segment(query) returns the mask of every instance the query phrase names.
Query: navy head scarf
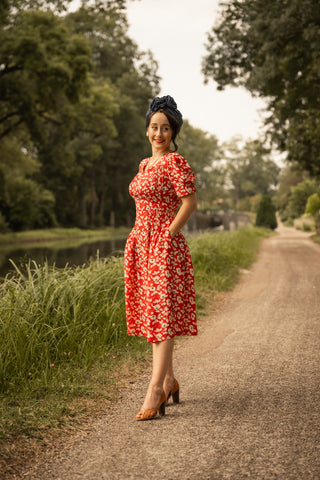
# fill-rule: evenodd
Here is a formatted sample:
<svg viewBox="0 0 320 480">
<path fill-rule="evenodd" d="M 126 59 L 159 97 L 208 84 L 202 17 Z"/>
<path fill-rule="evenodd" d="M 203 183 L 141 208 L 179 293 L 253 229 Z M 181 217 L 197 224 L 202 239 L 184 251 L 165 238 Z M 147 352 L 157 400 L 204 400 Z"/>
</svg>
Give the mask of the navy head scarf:
<svg viewBox="0 0 320 480">
<path fill-rule="evenodd" d="M 176 118 L 179 124 L 180 128 L 182 127 L 183 121 L 181 112 L 177 109 L 177 105 L 174 99 L 169 95 L 161 97 L 155 97 L 152 101 L 148 110 L 146 114 L 146 123 L 147 125 L 147 120 L 150 114 L 158 111 L 162 109 L 166 111 L 172 115 Z"/>
</svg>

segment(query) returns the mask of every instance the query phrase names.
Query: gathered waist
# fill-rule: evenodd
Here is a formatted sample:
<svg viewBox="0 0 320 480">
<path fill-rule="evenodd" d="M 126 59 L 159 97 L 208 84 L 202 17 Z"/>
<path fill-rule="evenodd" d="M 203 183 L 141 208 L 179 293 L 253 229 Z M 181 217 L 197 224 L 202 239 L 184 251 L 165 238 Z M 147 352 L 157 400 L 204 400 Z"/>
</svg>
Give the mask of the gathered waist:
<svg viewBox="0 0 320 480">
<path fill-rule="evenodd" d="M 166 226 L 170 225 L 175 215 L 175 209 L 172 205 L 162 202 L 152 202 L 140 199 L 136 201 L 136 218 L 135 227 L 139 228 L 140 227 L 153 230 L 154 229 L 160 229 Z"/>
</svg>

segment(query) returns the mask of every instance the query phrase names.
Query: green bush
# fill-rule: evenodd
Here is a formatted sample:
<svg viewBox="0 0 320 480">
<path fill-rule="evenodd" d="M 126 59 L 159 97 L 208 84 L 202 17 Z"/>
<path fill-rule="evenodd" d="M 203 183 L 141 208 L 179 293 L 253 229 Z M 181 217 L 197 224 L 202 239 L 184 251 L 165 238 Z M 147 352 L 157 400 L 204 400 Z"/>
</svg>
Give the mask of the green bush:
<svg viewBox="0 0 320 480">
<path fill-rule="evenodd" d="M 33 228 L 46 228 L 56 226 L 56 222 L 54 212 L 55 199 L 52 193 L 41 186 L 31 179 L 18 177 L 13 179 L 9 182 L 7 182 L 5 199 L 8 212 L 8 217 L 9 225 L 14 231 L 29 230 Z"/>
<path fill-rule="evenodd" d="M 256 226 L 269 228 L 273 230 L 277 227 L 277 223 L 275 211 L 275 206 L 273 205 L 271 197 L 265 195 L 261 200 L 259 204 L 257 213 L 256 222 Z"/>
<path fill-rule="evenodd" d="M 315 194 L 310 195 L 307 201 L 305 212 L 306 214 L 310 214 L 314 216 L 318 213 L 319 213 L 320 207 L 320 198 L 318 194 L 319 193 L 313 193 Z"/>
<path fill-rule="evenodd" d="M 318 188 L 316 182 L 308 180 L 304 180 L 304 181 L 297 185 L 298 186 L 291 187 L 291 193 L 287 208 L 287 217 L 298 218 L 304 214 L 307 202 L 309 197 L 313 194 L 317 192 Z"/>
</svg>

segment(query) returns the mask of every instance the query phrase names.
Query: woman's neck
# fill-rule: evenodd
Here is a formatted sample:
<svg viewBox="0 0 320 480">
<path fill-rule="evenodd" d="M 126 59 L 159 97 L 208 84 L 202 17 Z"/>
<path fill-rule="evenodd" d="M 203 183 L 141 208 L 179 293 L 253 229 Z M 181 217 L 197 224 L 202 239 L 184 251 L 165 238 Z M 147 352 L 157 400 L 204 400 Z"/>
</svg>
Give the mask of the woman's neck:
<svg viewBox="0 0 320 480">
<path fill-rule="evenodd" d="M 151 158 L 156 161 L 156 160 L 160 158 L 171 150 L 169 149 L 171 148 L 167 148 L 163 150 L 153 149 L 152 150 L 152 156 Z"/>
</svg>

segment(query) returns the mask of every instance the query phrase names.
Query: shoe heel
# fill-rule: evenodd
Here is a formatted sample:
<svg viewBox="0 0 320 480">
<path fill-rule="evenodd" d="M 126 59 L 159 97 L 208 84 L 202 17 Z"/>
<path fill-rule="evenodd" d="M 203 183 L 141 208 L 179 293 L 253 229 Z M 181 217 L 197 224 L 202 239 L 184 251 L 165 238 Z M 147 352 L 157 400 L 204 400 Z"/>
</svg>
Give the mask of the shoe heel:
<svg viewBox="0 0 320 480">
<path fill-rule="evenodd" d="M 173 402 L 178 404 L 179 402 L 179 388 L 177 391 L 172 394 L 172 396 Z"/>
<path fill-rule="evenodd" d="M 167 402 L 163 401 L 165 402 L 162 402 L 159 408 L 159 416 L 164 416 L 165 414 L 165 403 Z"/>
</svg>

